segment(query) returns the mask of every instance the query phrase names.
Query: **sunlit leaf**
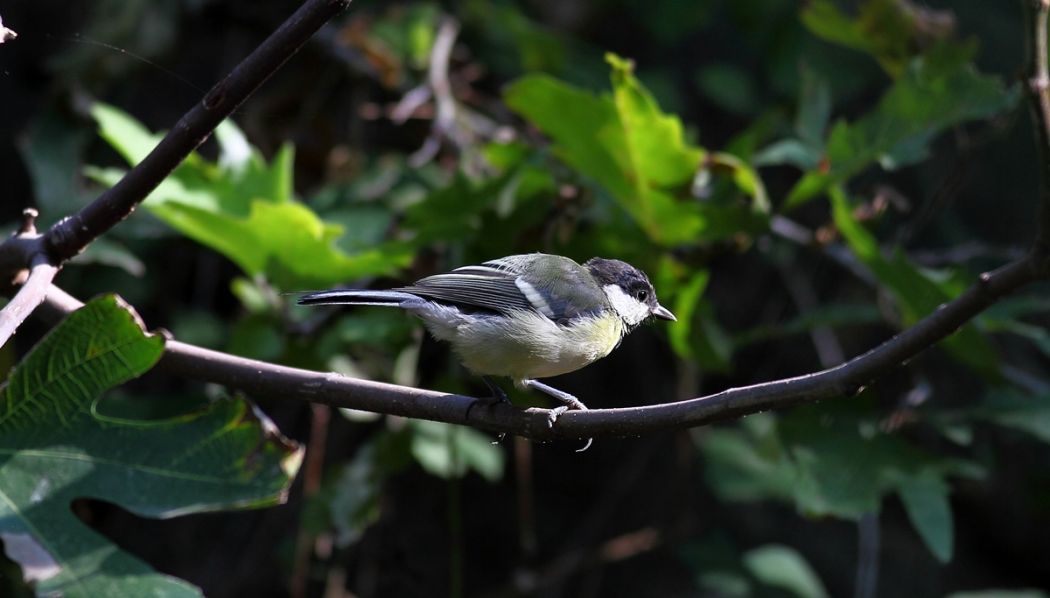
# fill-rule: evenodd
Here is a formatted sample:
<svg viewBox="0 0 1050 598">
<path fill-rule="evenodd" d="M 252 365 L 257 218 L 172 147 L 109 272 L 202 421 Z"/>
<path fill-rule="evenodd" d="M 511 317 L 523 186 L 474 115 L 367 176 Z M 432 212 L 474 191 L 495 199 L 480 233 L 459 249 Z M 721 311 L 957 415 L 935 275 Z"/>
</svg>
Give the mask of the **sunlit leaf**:
<svg viewBox="0 0 1050 598">
<path fill-rule="evenodd" d="M 194 153 L 146 199 L 143 206 L 175 229 L 225 255 L 249 275 L 266 275 L 280 288 L 315 288 L 364 277 L 391 273 L 408 264 L 413 252 L 407 245 L 396 243 L 375 244 L 348 254 L 339 248 L 337 241 L 344 231 L 344 227 L 323 220 L 306 206 L 292 199 L 292 151 L 287 145 L 280 150 L 269 166 L 255 150 L 235 158 L 230 157 L 225 165 L 211 164 Z M 96 103 L 93 113 L 100 127 L 100 134 L 132 164 L 137 163 L 159 139 L 127 115 L 111 107 Z M 223 146 L 228 157 L 238 152 L 240 134 L 230 123 L 224 126 Z M 114 185 L 124 173 L 113 169 L 88 169 L 88 174 L 103 184 Z"/>
<path fill-rule="evenodd" d="M 606 57 L 612 68 L 612 95 L 596 95 L 543 75 L 529 75 L 508 86 L 505 96 L 507 104 L 552 138 L 556 156 L 606 189 L 653 241 L 664 244 L 693 243 L 722 238 L 763 225 L 761 215 L 766 209 L 764 187 L 750 168 L 726 154 L 714 165 L 723 167 L 738 188 L 753 199 L 752 205 L 727 205 L 696 200 L 688 191 L 701 168 L 706 151 L 687 142 L 680 119 L 663 112 L 652 95 L 634 76 L 631 62 L 611 54 Z"/>
</svg>

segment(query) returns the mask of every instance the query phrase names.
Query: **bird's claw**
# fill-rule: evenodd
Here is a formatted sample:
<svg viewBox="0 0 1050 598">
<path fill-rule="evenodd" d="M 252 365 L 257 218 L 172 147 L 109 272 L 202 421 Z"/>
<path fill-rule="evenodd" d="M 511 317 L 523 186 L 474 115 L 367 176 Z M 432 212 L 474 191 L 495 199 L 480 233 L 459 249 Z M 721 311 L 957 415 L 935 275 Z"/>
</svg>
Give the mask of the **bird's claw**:
<svg viewBox="0 0 1050 598">
<path fill-rule="evenodd" d="M 569 407 L 565 405 L 562 405 L 549 410 L 548 409 L 547 418 L 548 428 L 552 428 L 559 417 L 569 409 Z"/>
<path fill-rule="evenodd" d="M 552 409 L 548 410 L 547 421 L 548 419 L 548 427 L 552 428 L 559 417 L 571 408 L 567 405 L 563 405 Z M 585 444 L 582 448 L 576 450 L 575 452 L 580 453 L 586 451 L 593 443 L 593 438 L 588 438 Z M 581 402 L 577 401 L 577 405 L 572 406 L 573 410 L 585 411 L 589 409 Z"/>
</svg>

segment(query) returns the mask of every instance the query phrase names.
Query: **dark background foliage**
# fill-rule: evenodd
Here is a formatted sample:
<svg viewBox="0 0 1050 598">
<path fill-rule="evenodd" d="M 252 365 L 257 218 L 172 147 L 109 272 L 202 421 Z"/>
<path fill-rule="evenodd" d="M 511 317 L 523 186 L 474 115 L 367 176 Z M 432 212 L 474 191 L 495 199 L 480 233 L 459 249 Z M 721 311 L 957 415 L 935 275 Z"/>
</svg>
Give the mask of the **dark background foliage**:
<svg viewBox="0 0 1050 598">
<path fill-rule="evenodd" d="M 634 261 L 651 272 L 661 297 L 697 306 L 674 350 L 664 326 L 644 326 L 601 363 L 555 381 L 595 408 L 659 403 L 822 368 L 820 333 L 847 358 L 867 350 L 960 289 L 959 283 L 1024 251 L 1034 236 L 1038 176 L 1032 121 L 1015 87 L 1026 63 L 1021 2 L 869 2 L 842 7 L 846 15 L 911 14 L 910 29 L 892 18 L 859 20 L 884 46 L 856 49 L 830 39 L 802 16 L 820 2 L 628 0 L 414 3 L 357 3 L 284 66 L 233 118 L 267 161 L 294 145 L 294 193 L 326 220 L 347 227 L 338 247 L 351 253 L 378 245 L 405 258 L 343 282 L 382 286 L 476 260 L 517 252 L 552 251 L 583 259 L 599 253 Z M 283 596 L 298 582 L 310 596 L 514 595 L 810 595 L 776 576 L 800 579 L 798 564 L 763 565 L 756 549 L 782 544 L 809 563 L 830 596 L 851 595 L 859 570 L 874 572 L 880 596 L 930 596 L 991 588 L 1050 587 L 1050 479 L 1046 467 L 1050 432 L 1044 303 L 1035 292 L 989 316 L 972 335 L 927 353 L 857 397 L 690 431 L 601 441 L 581 455 L 575 443 L 534 444 L 509 438 L 493 449 L 482 435 L 460 436 L 416 422 L 348 417 L 291 400 L 260 404 L 286 435 L 304 442 L 324 430 L 322 475 L 302 471 L 286 505 L 274 508 L 149 521 L 97 500 L 75 503 L 76 515 L 160 571 L 191 581 L 210 596 Z M 13 221 L 25 205 L 36 205 L 46 223 L 96 196 L 104 175 L 84 176 L 83 166 L 125 168 L 125 161 L 95 131 L 92 102 L 115 105 L 153 131 L 164 130 L 292 11 L 296 3 L 205 0 L 40 2 L 3 6 L 4 23 L 20 33 L 17 42 L 0 46 L 0 176 L 5 194 L 0 221 Z M 171 329 L 179 339 L 249 356 L 456 392 L 486 392 L 416 328 L 396 314 L 290 312 L 281 293 L 334 283 L 291 274 L 275 258 L 255 273 L 145 208 L 61 272 L 57 283 L 81 298 L 116 291 L 136 307 L 150 326 Z M 745 220 L 731 220 L 696 243 L 662 243 L 628 218 L 604 180 L 544 145 L 544 136 L 559 139 L 541 116 L 505 100 L 506 85 L 536 71 L 596 93 L 610 89 L 606 50 L 635 61 L 635 73 L 666 113 L 679 116 L 691 143 L 755 164 L 774 209 L 829 243 L 797 244 Z M 907 266 L 884 266 L 857 258 L 865 241 L 841 231 L 851 218 L 834 220 L 824 194 L 787 211 L 787 199 L 804 173 L 827 174 L 810 156 L 777 159 L 760 151 L 795 136 L 795 116 L 827 95 L 832 123 L 869 116 L 912 59 L 933 55 L 942 42 L 960 54 L 971 47 L 974 68 L 1001 81 L 987 108 L 936 127 L 930 124 L 956 104 L 917 97 L 928 153 L 896 170 L 869 164 L 843 175 L 848 213 L 875 237 L 886 255 L 907 255 Z M 426 77 L 426 62 L 443 14 L 462 26 L 451 58 L 453 93 L 466 108 L 499 126 L 449 144 L 421 166 L 409 163 L 433 129 L 432 103 L 401 125 L 389 119 L 391 108 Z M 899 488 L 922 481 L 950 493 L 949 560 L 934 555 L 939 540 L 922 540 Z M 214 390 L 151 374 L 120 391 L 153 402 L 152 415 L 179 411 Z M 476 167 L 490 141 L 513 132 L 527 157 L 502 173 Z M 755 171 L 722 165 L 711 183 L 712 201 L 731 212 L 750 200 L 725 174 Z M 44 332 L 36 322 L 0 353 L 5 368 Z M 507 171 L 532 176 L 537 192 L 509 189 Z M 925 285 L 947 293 L 939 300 L 913 299 Z M 1040 399 L 1016 411 L 1008 399 L 1022 393 Z M 509 195 L 516 204 L 500 214 L 492 198 Z M 210 140 L 200 152 L 215 161 L 223 150 Z M 393 230 L 416 234 L 410 243 L 395 244 Z M 516 401 L 543 405 L 540 398 L 518 393 Z M 967 96 L 949 85 L 948 99 Z"/>
</svg>

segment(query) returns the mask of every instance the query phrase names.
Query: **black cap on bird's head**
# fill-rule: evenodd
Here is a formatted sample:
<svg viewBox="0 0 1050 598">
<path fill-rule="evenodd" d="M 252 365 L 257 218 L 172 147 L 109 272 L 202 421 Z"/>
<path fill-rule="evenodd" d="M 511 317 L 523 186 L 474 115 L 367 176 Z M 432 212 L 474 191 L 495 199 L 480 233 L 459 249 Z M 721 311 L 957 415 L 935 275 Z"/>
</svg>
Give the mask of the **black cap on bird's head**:
<svg viewBox="0 0 1050 598">
<path fill-rule="evenodd" d="M 675 316 L 658 302 L 654 288 L 646 274 L 628 263 L 619 260 L 594 257 L 583 264 L 602 288 L 606 290 L 613 305 L 624 319 L 633 325 L 651 315 L 662 319 L 676 321 Z M 620 292 L 611 292 L 610 286 L 620 290 Z"/>
</svg>

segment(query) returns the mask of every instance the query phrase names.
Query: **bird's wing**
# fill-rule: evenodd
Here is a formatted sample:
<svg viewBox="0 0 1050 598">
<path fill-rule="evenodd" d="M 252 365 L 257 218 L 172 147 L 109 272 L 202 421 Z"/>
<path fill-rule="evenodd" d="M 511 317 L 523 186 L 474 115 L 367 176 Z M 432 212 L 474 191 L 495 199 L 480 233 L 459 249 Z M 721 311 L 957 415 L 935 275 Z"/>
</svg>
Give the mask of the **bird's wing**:
<svg viewBox="0 0 1050 598">
<path fill-rule="evenodd" d="M 498 312 L 505 312 L 516 309 L 533 309 L 533 306 L 522 293 L 515 283 L 517 276 L 509 274 L 491 275 L 457 271 L 431 276 L 420 280 L 410 286 L 396 289 L 433 300 Z"/>
<path fill-rule="evenodd" d="M 478 265 L 459 268 L 449 273 L 427 277 L 408 287 L 397 289 L 439 301 L 505 313 L 514 310 L 534 310 L 556 322 L 563 323 L 579 316 L 591 314 L 607 305 L 607 297 L 582 266 L 567 258 L 548 259 L 544 261 L 546 271 L 535 272 L 534 256 L 523 255 L 505 257 Z M 555 291 L 549 281 L 559 279 L 559 291 Z"/>
</svg>

